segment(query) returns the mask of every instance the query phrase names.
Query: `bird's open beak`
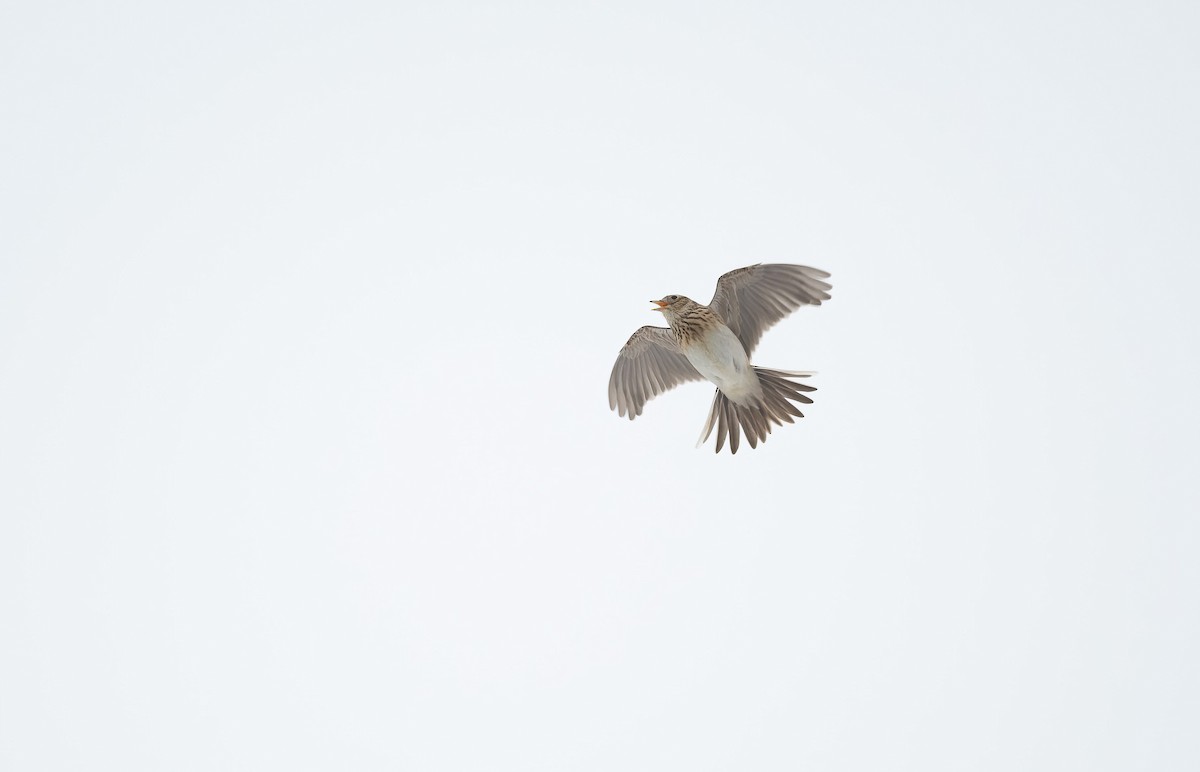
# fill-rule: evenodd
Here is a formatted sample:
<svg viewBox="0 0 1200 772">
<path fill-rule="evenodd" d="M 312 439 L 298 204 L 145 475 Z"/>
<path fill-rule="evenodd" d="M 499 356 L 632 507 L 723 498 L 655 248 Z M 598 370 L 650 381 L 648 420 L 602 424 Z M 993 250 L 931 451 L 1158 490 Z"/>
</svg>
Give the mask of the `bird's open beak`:
<svg viewBox="0 0 1200 772">
<path fill-rule="evenodd" d="M 658 307 L 650 310 L 655 311 L 663 311 L 669 304 L 661 300 L 653 300 L 649 302 L 656 304 Z"/>
</svg>

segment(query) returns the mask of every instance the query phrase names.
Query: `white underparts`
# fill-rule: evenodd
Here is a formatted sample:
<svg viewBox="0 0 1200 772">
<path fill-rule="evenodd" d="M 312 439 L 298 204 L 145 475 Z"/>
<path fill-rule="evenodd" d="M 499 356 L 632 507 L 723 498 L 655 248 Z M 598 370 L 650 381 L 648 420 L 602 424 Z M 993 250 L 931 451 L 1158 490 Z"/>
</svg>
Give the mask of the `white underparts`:
<svg viewBox="0 0 1200 772">
<path fill-rule="evenodd" d="M 683 353 L 700 374 L 713 383 L 733 402 L 747 406 L 757 406 L 761 403 L 762 391 L 758 378 L 750 364 L 743 345 L 728 327 L 720 324 L 715 330 L 711 330 L 685 348 Z"/>
</svg>

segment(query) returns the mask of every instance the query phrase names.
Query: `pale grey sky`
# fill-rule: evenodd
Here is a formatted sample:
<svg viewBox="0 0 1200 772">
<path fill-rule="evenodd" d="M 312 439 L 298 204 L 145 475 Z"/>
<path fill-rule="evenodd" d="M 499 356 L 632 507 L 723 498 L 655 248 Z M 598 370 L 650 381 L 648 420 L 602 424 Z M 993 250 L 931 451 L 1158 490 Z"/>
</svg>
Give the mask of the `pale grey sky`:
<svg viewBox="0 0 1200 772">
<path fill-rule="evenodd" d="M 1193 298 L 1200 275 L 1200 13 L 1192 3 L 128 3 L 10 5 L 0 17 L 0 766 L 6 770 L 1055 770 L 1193 770 L 1200 767 L 1200 504 L 1196 491 L 1200 317 Z M 819 371 L 809 417 L 734 457 L 693 449 L 712 390 L 692 383 L 658 399 L 632 424 L 608 411 L 605 386 L 617 349 L 651 315 L 647 299 L 680 292 L 706 302 L 720 273 L 757 261 L 805 263 L 833 272 L 834 298 L 771 329 L 754 357 L 761 366 Z"/>
</svg>

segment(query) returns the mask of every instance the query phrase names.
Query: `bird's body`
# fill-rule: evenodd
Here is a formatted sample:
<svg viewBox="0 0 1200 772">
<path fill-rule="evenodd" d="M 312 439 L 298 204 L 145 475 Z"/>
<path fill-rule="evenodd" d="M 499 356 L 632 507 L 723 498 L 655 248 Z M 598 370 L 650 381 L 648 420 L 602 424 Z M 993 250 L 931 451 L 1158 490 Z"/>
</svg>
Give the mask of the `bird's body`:
<svg viewBox="0 0 1200 772">
<path fill-rule="evenodd" d="M 762 391 L 744 346 L 724 322 L 706 306 L 693 303 L 686 316 L 680 315 L 667 317 L 682 353 L 701 376 L 714 384 L 730 399 L 738 404 L 755 405 L 761 399 Z"/>
<path fill-rule="evenodd" d="M 649 326 L 639 329 L 621 349 L 609 383 L 610 407 L 633 420 L 652 397 L 685 381 L 704 379 L 718 387 L 700 442 L 704 441 L 716 426 L 718 453 L 728 435 L 731 452 L 736 453 L 742 431 L 753 448 L 771 432 L 771 424 L 793 423 L 792 416 L 804 416 L 791 402 L 812 403 L 805 393 L 816 389 L 793 381 L 812 373 L 770 370 L 751 366 L 750 354 L 765 329 L 803 304 L 818 305 L 829 297 L 828 273 L 804 266 L 759 264 L 722 275 L 712 302 L 707 306 L 675 294 L 655 302 L 669 324 L 669 329 Z"/>
</svg>

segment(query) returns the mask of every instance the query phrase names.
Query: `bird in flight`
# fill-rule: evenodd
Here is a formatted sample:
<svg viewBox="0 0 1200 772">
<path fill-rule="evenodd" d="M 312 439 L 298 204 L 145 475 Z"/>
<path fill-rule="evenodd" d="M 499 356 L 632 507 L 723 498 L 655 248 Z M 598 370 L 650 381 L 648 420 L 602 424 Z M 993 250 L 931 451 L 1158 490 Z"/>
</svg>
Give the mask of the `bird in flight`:
<svg viewBox="0 0 1200 772">
<path fill-rule="evenodd" d="M 707 307 L 681 295 L 669 295 L 653 302 L 663 314 L 670 328 L 645 326 L 636 331 L 620 350 L 611 374 L 608 391 L 610 408 L 631 420 L 641 414 L 647 401 L 687 381 L 708 380 L 717 387 L 708 417 L 697 446 L 706 441 L 716 426 L 716 453 L 720 452 L 728 435 L 730 452 L 737 453 L 742 432 L 753 449 L 771 430 L 771 424 L 795 423 L 792 418 L 804 416 L 791 402 L 813 403 L 806 393 L 816 388 L 793 380 L 810 376 L 812 372 L 775 370 L 751 366 L 750 355 L 766 330 L 784 317 L 804 305 L 819 305 L 830 298 L 827 272 L 806 266 L 783 264 L 757 264 L 729 272 L 719 278 L 715 294 Z"/>
</svg>

